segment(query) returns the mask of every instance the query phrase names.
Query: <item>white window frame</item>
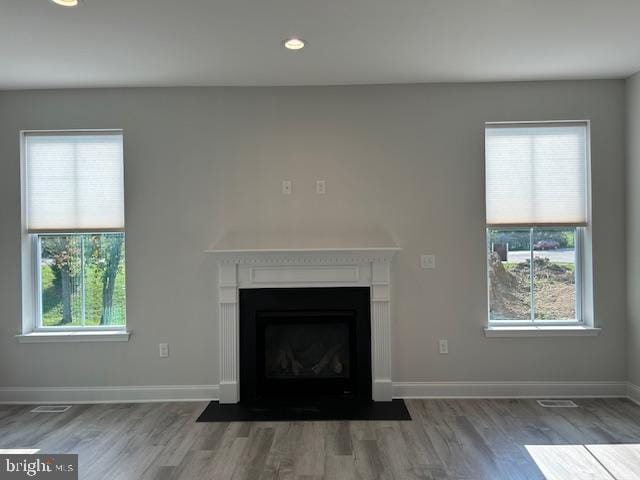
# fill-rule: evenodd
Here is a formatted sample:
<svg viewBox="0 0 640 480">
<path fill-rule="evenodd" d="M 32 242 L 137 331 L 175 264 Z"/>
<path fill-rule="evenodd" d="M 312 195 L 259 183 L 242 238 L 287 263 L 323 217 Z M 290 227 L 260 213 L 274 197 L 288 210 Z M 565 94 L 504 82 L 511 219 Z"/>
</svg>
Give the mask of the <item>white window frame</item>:
<svg viewBox="0 0 640 480">
<path fill-rule="evenodd" d="M 577 120 L 512 121 L 493 121 L 485 122 L 485 129 L 493 125 L 525 126 L 534 124 L 539 125 L 559 125 L 580 123 L 586 125 L 586 135 L 587 143 L 586 147 L 587 217 L 587 226 L 576 228 L 576 320 L 572 321 L 537 320 L 533 321 L 529 320 L 516 321 L 510 320 L 490 320 L 490 300 L 488 258 L 489 242 L 488 232 L 490 228 L 498 229 L 501 227 L 491 227 L 485 226 L 485 259 L 487 295 L 486 323 L 484 329 L 484 333 L 486 337 L 569 336 L 595 336 L 600 334 L 601 330 L 598 326 L 594 317 L 593 286 L 592 218 L 591 197 L 592 184 L 591 179 L 591 122 L 587 119 Z"/>
<path fill-rule="evenodd" d="M 489 326 L 508 327 L 537 326 L 585 326 L 585 321 L 582 313 L 585 307 L 583 297 L 584 272 L 583 265 L 585 260 L 584 255 L 584 243 L 585 227 L 575 227 L 571 226 L 565 227 L 559 226 L 553 228 L 560 228 L 575 229 L 574 249 L 575 251 L 575 275 L 576 303 L 575 307 L 576 315 L 576 319 L 560 320 L 535 319 L 534 282 L 535 269 L 530 267 L 531 318 L 527 320 L 491 319 L 490 290 L 490 284 L 488 262 L 486 271 L 487 285 L 487 317 Z M 530 265 L 534 265 L 533 259 L 535 254 L 532 241 L 534 228 L 544 229 L 546 227 L 537 227 L 534 225 L 527 227 L 526 226 L 515 228 L 504 227 L 504 230 L 520 230 L 524 231 L 529 230 L 530 236 Z M 496 227 L 486 227 L 486 250 L 487 260 L 491 250 L 489 230 L 503 230 L 502 228 Z"/>
<path fill-rule="evenodd" d="M 21 334 L 15 335 L 20 343 L 32 343 L 70 341 L 74 342 L 95 341 L 128 341 L 131 332 L 127 330 L 129 321 L 126 316 L 125 325 L 101 326 L 42 326 L 41 286 L 41 271 L 40 234 L 27 232 L 26 206 L 27 200 L 26 193 L 26 163 L 25 146 L 26 136 L 31 133 L 59 135 L 90 133 L 105 133 L 122 132 L 122 129 L 73 129 L 71 130 L 20 130 L 21 200 L 21 221 L 22 243 L 21 253 L 22 291 L 22 323 Z M 43 235 L 69 235 L 69 232 L 51 232 Z M 124 233 L 126 243 L 126 232 L 113 232 L 113 233 Z M 111 233 L 106 231 L 96 233 Z"/>
</svg>

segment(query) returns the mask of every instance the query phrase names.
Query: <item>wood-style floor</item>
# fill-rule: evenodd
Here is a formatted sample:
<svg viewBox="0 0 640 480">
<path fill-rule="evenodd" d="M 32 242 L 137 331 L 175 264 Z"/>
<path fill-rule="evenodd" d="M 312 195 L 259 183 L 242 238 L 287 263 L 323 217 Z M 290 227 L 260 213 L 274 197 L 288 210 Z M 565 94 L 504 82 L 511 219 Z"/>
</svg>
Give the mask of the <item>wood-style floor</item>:
<svg viewBox="0 0 640 480">
<path fill-rule="evenodd" d="M 337 479 L 589 479 L 640 479 L 640 407 L 624 399 L 575 400 L 579 408 L 544 409 L 531 400 L 411 400 L 407 402 L 413 418 L 412 422 L 291 422 L 269 423 L 194 423 L 205 403 L 171 403 L 76 405 L 63 414 L 30 413 L 31 406 L 0 406 L 0 449 L 38 449 L 44 453 L 79 453 L 80 477 L 86 479 Z"/>
</svg>

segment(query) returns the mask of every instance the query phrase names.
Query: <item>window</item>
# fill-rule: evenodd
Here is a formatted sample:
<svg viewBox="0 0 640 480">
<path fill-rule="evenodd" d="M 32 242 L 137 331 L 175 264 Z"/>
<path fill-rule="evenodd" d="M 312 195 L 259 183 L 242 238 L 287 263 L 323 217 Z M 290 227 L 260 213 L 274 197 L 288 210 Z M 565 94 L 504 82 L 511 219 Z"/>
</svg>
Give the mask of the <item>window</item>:
<svg viewBox="0 0 640 480">
<path fill-rule="evenodd" d="M 39 286 L 39 327 L 95 327 L 124 326 L 126 322 L 125 293 L 124 233 L 76 234 L 53 235 L 49 234 L 37 235 Z"/>
<path fill-rule="evenodd" d="M 494 325 L 553 324 L 582 324 L 582 271 L 584 259 L 583 240 L 585 229 L 588 225 L 588 123 L 557 122 L 552 123 L 488 124 L 485 131 L 486 193 L 489 323 Z"/>
<path fill-rule="evenodd" d="M 96 330 L 123 330 L 126 324 L 126 294 L 123 171 L 123 137 L 120 131 L 72 131 L 68 132 L 23 132 L 23 206 L 26 244 L 28 248 L 27 264 L 31 266 L 31 289 L 27 289 L 31 308 L 26 309 L 32 317 L 25 331 Z"/>
<path fill-rule="evenodd" d="M 489 256 L 488 260 L 489 282 L 489 321 L 576 321 L 580 318 L 577 285 L 579 246 L 580 228 L 537 228 L 533 227 L 526 229 L 488 229 Z"/>
</svg>

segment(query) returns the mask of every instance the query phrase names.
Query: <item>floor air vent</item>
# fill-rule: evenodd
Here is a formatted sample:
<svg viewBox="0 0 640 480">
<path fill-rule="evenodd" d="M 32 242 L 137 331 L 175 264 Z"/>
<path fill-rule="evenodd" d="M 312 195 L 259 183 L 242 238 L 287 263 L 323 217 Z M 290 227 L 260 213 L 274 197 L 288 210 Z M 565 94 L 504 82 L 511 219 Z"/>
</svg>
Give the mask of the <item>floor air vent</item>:
<svg viewBox="0 0 640 480">
<path fill-rule="evenodd" d="M 69 405 L 56 405 L 54 406 L 39 406 L 30 411 L 33 413 L 62 413 L 70 409 L 72 407 Z"/>
<path fill-rule="evenodd" d="M 571 400 L 538 400 L 537 403 L 541 406 L 547 408 L 577 408 L 578 406 Z"/>
</svg>

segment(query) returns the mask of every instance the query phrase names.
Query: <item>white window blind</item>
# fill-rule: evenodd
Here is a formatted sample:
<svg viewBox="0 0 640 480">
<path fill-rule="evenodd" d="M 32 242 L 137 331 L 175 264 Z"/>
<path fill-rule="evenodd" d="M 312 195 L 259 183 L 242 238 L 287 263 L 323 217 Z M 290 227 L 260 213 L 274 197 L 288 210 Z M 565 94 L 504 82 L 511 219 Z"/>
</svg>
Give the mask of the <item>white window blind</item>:
<svg viewBox="0 0 640 480">
<path fill-rule="evenodd" d="M 27 228 L 29 232 L 64 232 L 119 231 L 124 229 L 123 143 L 122 132 L 77 132 L 25 133 L 24 140 Z"/>
<path fill-rule="evenodd" d="M 516 125 L 488 124 L 485 131 L 486 185 L 486 221 L 488 226 L 521 226 L 542 225 L 583 226 L 587 224 L 587 123 L 541 123 Z"/>
</svg>

